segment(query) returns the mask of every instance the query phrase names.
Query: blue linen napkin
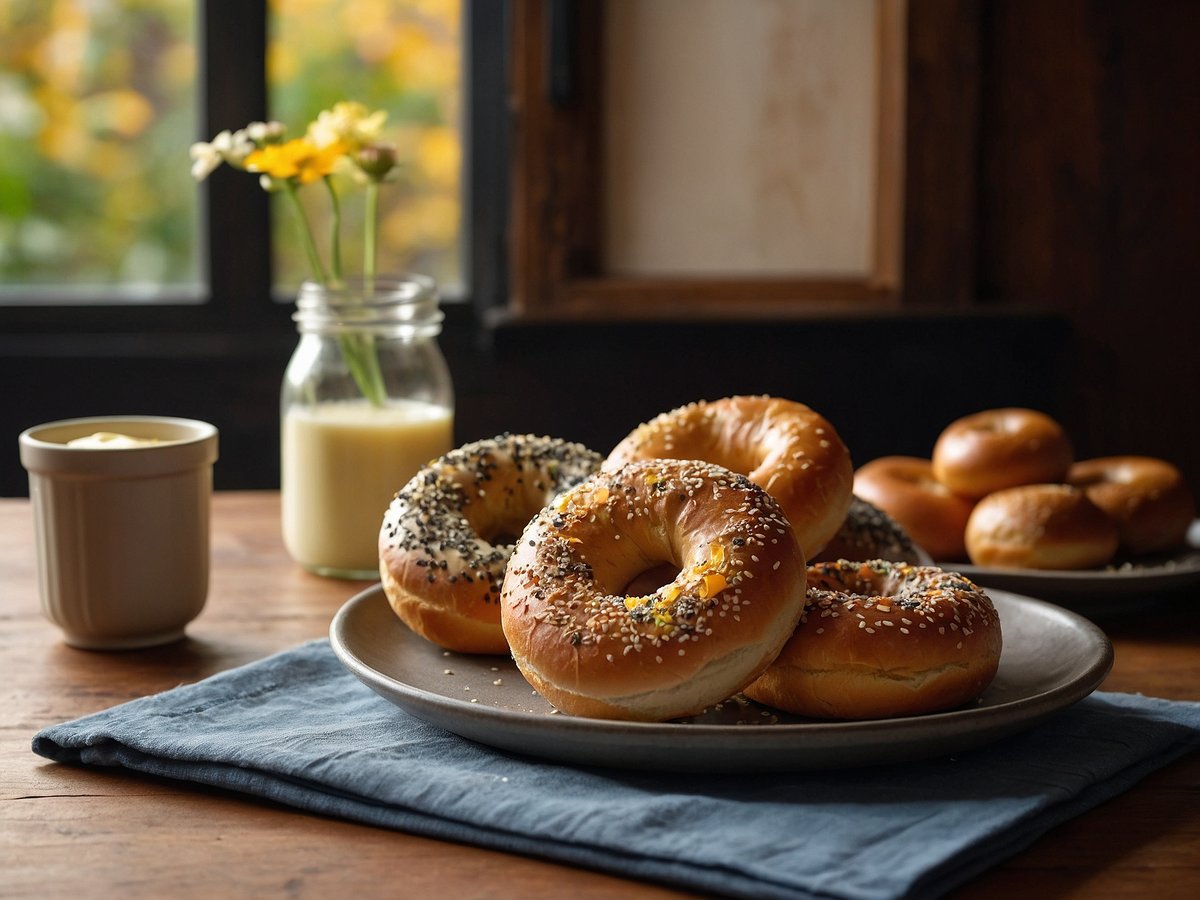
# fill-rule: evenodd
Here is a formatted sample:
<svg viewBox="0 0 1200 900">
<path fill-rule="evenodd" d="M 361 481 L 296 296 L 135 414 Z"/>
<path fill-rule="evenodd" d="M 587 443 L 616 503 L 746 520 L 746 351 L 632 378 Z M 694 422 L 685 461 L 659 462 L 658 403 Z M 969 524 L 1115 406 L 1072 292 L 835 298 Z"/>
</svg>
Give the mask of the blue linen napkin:
<svg viewBox="0 0 1200 900">
<path fill-rule="evenodd" d="M 581 866 L 693 890 L 744 897 L 876 898 L 937 896 L 1030 844 L 1048 829 L 1132 786 L 1146 774 L 1200 745 L 1200 704 L 1097 692 L 1030 731 L 952 758 L 839 772 L 696 777 L 569 767 L 483 747 L 418 720 L 379 697 L 344 669 L 323 639 L 236 669 L 41 731 L 33 740 L 33 751 L 57 762 L 118 767 L 252 794 L 320 814 Z"/>
</svg>

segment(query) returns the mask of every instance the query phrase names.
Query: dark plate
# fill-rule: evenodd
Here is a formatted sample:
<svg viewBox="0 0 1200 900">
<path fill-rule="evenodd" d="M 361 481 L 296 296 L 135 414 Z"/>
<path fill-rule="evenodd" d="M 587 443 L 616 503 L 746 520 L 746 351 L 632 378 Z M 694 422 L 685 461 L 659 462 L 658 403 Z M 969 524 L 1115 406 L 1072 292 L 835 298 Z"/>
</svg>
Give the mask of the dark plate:
<svg viewBox="0 0 1200 900">
<path fill-rule="evenodd" d="M 1186 547 L 1173 554 L 1130 561 L 1101 570 L 1049 570 L 1001 569 L 958 563 L 936 563 L 943 568 L 959 572 L 981 585 L 1051 599 L 1058 604 L 1081 613 L 1118 612 L 1140 609 L 1166 592 L 1200 582 L 1200 519 L 1190 527 Z"/>
<path fill-rule="evenodd" d="M 1061 607 L 1001 591 L 990 591 L 1002 621 L 1004 647 L 997 677 L 981 698 L 968 708 L 917 717 L 853 722 L 814 721 L 788 716 L 738 697 L 685 722 L 631 723 L 560 715 L 526 683 L 510 657 L 463 655 L 442 650 L 409 630 L 392 612 L 378 584 L 348 600 L 329 628 L 333 649 L 345 666 L 368 686 L 406 712 L 469 739 L 507 751 L 564 763 L 652 770 L 666 768 L 699 771 L 818 770 L 947 755 L 993 741 L 1029 727 L 1093 692 L 1112 666 L 1112 646 L 1103 632 L 1088 620 Z"/>
</svg>

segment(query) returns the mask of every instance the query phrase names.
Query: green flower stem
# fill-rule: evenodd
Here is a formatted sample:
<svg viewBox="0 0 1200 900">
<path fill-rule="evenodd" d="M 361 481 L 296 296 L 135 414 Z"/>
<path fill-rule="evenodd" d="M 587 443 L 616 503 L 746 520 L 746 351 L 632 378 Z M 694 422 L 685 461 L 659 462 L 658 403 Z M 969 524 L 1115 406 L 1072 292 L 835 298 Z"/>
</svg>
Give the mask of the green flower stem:
<svg viewBox="0 0 1200 900">
<path fill-rule="evenodd" d="M 365 288 L 369 290 L 373 289 L 376 267 L 377 245 L 377 228 L 379 183 L 373 178 L 369 178 L 365 190 L 364 254 L 363 265 Z"/>
<path fill-rule="evenodd" d="M 286 184 L 286 192 L 291 201 L 292 207 L 297 219 L 302 242 L 314 277 L 322 284 L 329 285 L 329 276 L 322 262 L 305 213 L 294 184 L 289 181 Z"/>
<path fill-rule="evenodd" d="M 342 350 L 353 375 L 364 395 L 373 405 L 382 406 L 386 400 L 386 388 L 375 347 L 374 335 L 368 334 L 342 336 Z M 364 271 L 363 293 L 370 294 L 374 289 L 377 237 L 378 183 L 373 179 L 368 181 L 365 192 Z"/>
<path fill-rule="evenodd" d="M 339 334 L 339 346 L 350 372 L 363 396 L 374 406 L 381 407 L 386 404 L 387 392 L 376 350 L 374 334 Z M 302 241 L 313 275 L 322 285 L 330 286 L 331 279 L 321 260 L 310 226 L 294 184 L 287 181 L 286 190 L 297 218 Z M 341 280 L 340 251 L 337 237 L 339 229 L 340 211 L 335 192 L 327 179 L 333 204 L 334 218 L 331 249 L 335 280 Z M 373 268 L 365 287 L 368 291 L 372 290 L 374 275 Z M 374 231 L 371 227 L 372 241 Z"/>
<path fill-rule="evenodd" d="M 385 405 L 387 396 L 386 387 L 376 351 L 374 335 L 367 334 L 339 334 L 340 349 L 354 379 L 364 397 L 374 406 L 381 407 Z"/>
<path fill-rule="evenodd" d="M 339 198 L 330 177 L 326 175 L 323 179 L 330 198 L 331 209 L 330 230 L 330 248 L 332 276 L 336 282 L 342 281 L 342 258 L 340 240 L 341 214 Z"/>
</svg>

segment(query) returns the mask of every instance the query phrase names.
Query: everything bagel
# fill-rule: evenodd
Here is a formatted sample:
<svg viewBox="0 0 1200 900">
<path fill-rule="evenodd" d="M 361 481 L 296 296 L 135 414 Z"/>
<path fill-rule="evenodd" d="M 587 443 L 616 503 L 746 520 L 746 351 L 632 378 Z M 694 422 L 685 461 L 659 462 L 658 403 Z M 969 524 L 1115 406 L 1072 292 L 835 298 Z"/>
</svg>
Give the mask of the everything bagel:
<svg viewBox="0 0 1200 900">
<path fill-rule="evenodd" d="M 573 485 L 598 468 L 602 457 L 584 446 L 549 437 L 509 434 L 467 444 L 424 466 L 395 496 L 384 517 L 379 538 L 380 577 L 387 599 L 398 616 L 415 632 L 446 649 L 472 653 L 508 653 L 500 622 L 500 589 L 513 541 L 531 518 L 561 491 Z"/>
</svg>

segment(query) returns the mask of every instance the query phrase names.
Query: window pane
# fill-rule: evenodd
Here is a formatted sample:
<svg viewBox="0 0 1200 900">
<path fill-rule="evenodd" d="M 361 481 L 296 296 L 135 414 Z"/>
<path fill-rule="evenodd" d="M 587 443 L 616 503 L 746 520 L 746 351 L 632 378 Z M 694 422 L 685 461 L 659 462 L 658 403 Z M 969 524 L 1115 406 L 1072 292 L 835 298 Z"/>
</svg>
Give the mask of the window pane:
<svg viewBox="0 0 1200 900">
<path fill-rule="evenodd" d="M 289 137 L 300 137 L 320 112 L 341 101 L 357 101 L 371 110 L 387 111 L 383 139 L 395 146 L 400 163 L 394 179 L 383 185 L 379 195 L 377 272 L 417 271 L 431 276 L 452 293 L 462 282 L 460 244 L 462 71 L 461 0 L 272 0 L 268 59 L 271 117 L 286 124 Z M 273 210 L 276 281 L 287 289 L 310 275 L 310 269 L 297 230 L 297 218 L 284 197 L 275 196 Z M 347 175 L 333 177 L 342 212 L 340 234 L 344 274 L 360 274 L 363 268 L 364 189 Z M 299 192 L 325 266 L 329 265 L 330 196 L 319 182 Z"/>
<path fill-rule="evenodd" d="M 195 245 L 197 192 L 188 172 L 187 148 L 193 139 L 196 116 L 195 4 L 190 0 L 141 0 L 137 2 L 87 2 L 83 0 L 0 0 L 0 225 L 0 301 L 34 299 L 51 293 L 97 295 L 96 286 L 113 287 L 126 299 L 154 299 L 168 287 L 194 284 L 197 276 Z"/>
</svg>

